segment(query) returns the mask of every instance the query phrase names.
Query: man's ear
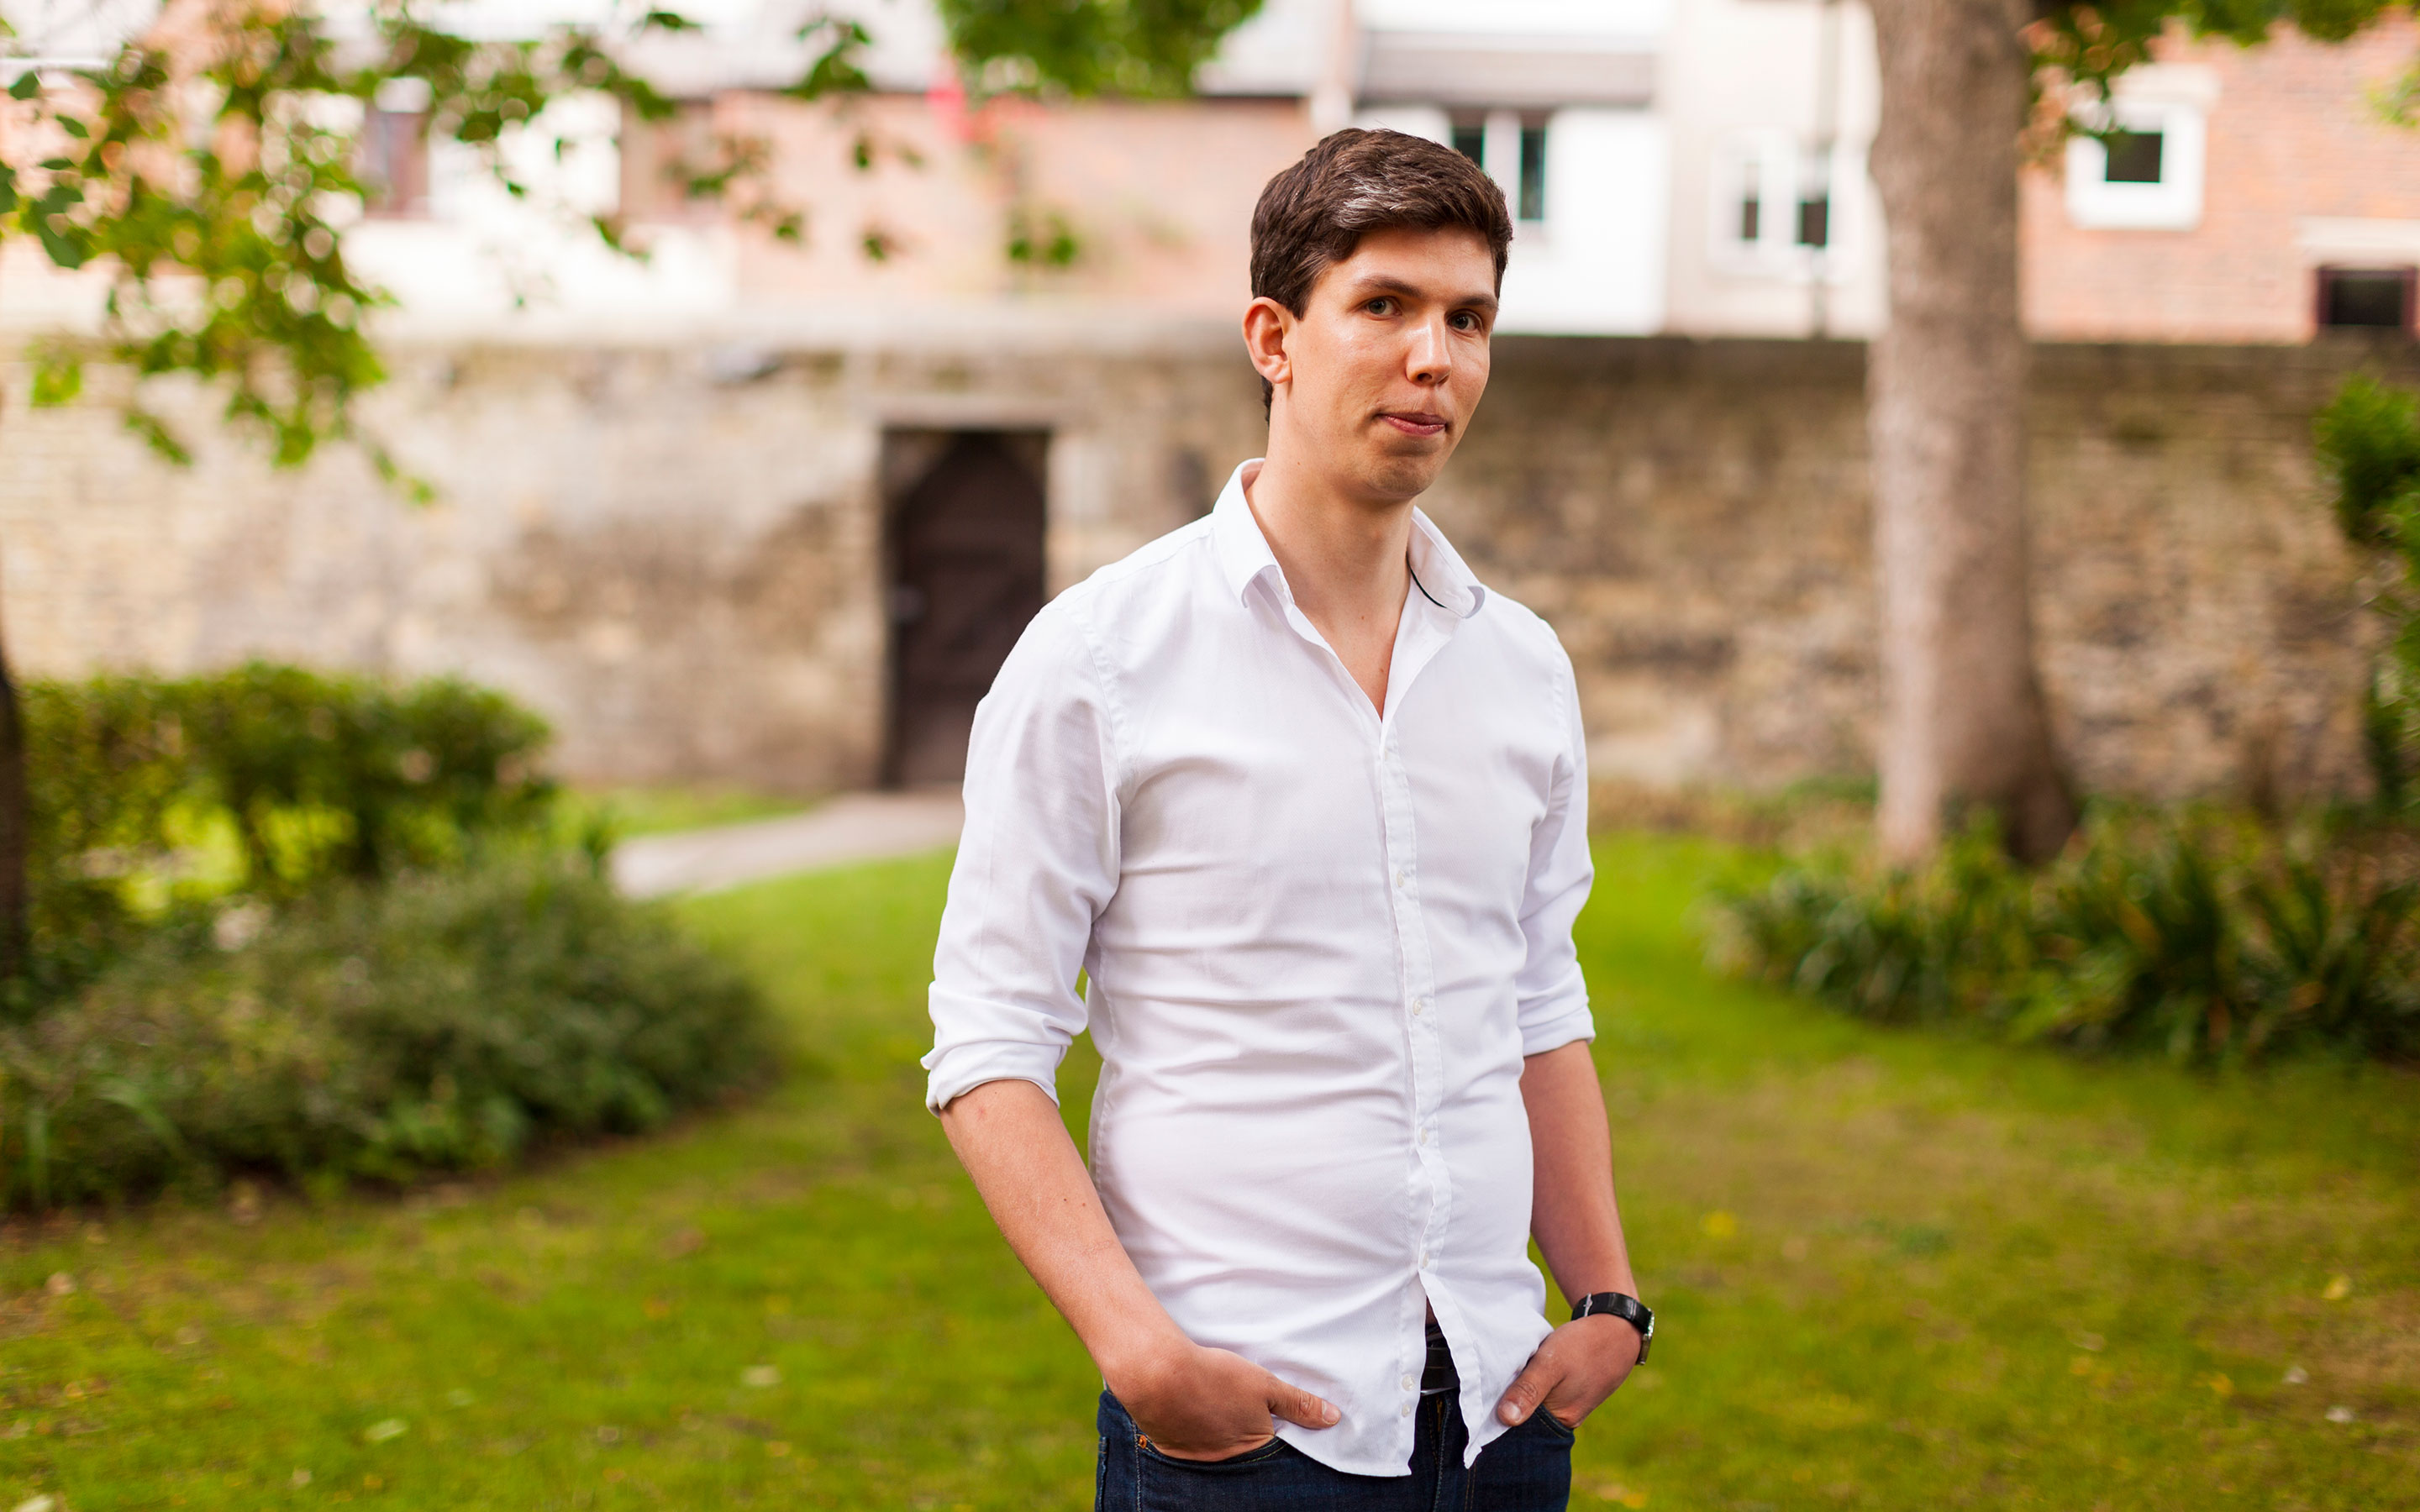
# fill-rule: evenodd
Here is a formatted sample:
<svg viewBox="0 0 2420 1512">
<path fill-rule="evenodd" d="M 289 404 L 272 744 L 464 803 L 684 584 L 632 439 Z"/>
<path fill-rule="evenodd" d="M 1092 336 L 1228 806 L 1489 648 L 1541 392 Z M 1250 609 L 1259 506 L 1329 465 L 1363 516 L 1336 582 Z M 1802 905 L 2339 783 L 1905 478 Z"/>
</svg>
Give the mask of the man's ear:
<svg viewBox="0 0 2420 1512">
<path fill-rule="evenodd" d="M 1249 354 L 1258 373 L 1272 385 L 1284 385 L 1291 378 L 1291 364 L 1287 347 L 1297 317 L 1275 300 L 1264 296 L 1255 298 L 1243 315 L 1243 332 Z"/>
</svg>

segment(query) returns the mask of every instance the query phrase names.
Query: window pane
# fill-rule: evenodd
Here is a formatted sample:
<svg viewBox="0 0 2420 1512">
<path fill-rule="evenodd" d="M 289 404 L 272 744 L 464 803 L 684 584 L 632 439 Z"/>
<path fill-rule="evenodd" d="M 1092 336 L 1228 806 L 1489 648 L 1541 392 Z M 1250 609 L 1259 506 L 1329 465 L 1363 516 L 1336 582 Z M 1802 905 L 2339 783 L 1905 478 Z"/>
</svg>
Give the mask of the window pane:
<svg viewBox="0 0 2420 1512">
<path fill-rule="evenodd" d="M 1817 248 L 1828 246 L 1828 227 L 1829 203 L 1827 194 L 1800 199 L 1797 208 L 1796 240 L 1799 245 Z"/>
<path fill-rule="evenodd" d="M 2413 274 L 2408 270 L 2358 270 L 2326 269 L 2320 270 L 2320 324 L 2329 327 L 2402 329 L 2411 322 L 2407 302 Z"/>
<path fill-rule="evenodd" d="M 1521 132 L 1517 215 L 1524 222 L 1542 222 L 1545 217 L 1545 131 L 1544 127 L 1524 127 Z"/>
<path fill-rule="evenodd" d="M 2164 133 L 2123 131 L 2113 134 L 2104 144 L 2106 158 L 2105 181 L 2113 183 L 2133 183 L 2155 184 L 2162 182 L 2164 146 Z"/>
<path fill-rule="evenodd" d="M 1748 243 L 1757 242 L 1761 237 L 1761 196 L 1759 172 L 1756 164 L 1752 162 L 1744 166 L 1743 180 L 1738 209 L 1738 240 Z"/>
<path fill-rule="evenodd" d="M 1451 147 L 1472 161 L 1483 163 L 1485 132 L 1483 123 L 1456 123 L 1451 128 Z"/>
<path fill-rule="evenodd" d="M 373 105 L 366 110 L 360 140 L 357 176 L 364 189 L 365 211 L 375 216 L 406 217 L 423 214 L 427 207 L 426 116 L 419 112 L 389 111 Z"/>
</svg>

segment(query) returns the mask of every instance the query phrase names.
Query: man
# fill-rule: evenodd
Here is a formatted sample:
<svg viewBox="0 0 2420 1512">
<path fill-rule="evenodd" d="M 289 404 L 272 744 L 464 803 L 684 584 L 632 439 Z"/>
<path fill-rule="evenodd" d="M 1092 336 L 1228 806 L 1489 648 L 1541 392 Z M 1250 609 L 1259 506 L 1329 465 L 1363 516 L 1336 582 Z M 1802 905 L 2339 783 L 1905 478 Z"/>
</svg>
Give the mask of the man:
<svg viewBox="0 0 2420 1512">
<path fill-rule="evenodd" d="M 969 762 L 966 823 L 937 954 L 928 1098 L 1000 1227 L 1102 1370 L 1100 1507 L 1562 1508 L 1574 1427 L 1628 1376 L 1652 1329 L 1624 1254 L 1572 925 L 1590 887 L 1584 748 L 1570 662 L 1543 621 L 1482 586 L 1413 502 L 1438 476 L 1480 401 L 1512 226 L 1500 190 L 1462 155 L 1401 133 L 1342 131 L 1269 183 L 1255 212 L 1246 342 L 1270 401 L 1267 457 L 1239 467 L 1212 513 L 1059 596 L 1029 627 L 977 714 Z M 1060 1119 L 1052 1086 L 1064 1048 L 1088 1024 L 1104 1063 L 1092 1111 L 1090 1176 Z M 1533 1232 L 1575 1316 L 1553 1329 L 1526 1242 Z"/>
</svg>

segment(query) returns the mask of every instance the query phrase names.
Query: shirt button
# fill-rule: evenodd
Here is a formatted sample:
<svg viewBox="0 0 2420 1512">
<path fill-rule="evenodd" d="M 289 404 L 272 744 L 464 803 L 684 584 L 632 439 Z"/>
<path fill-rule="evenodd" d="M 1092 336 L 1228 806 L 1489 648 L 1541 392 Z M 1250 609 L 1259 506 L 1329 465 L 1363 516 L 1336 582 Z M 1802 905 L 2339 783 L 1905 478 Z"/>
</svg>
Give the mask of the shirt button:
<svg viewBox="0 0 2420 1512">
<path fill-rule="evenodd" d="M 1408 872 L 1403 870 L 1398 870 L 1394 876 L 1395 885 L 1399 889 L 1408 887 Z"/>
<path fill-rule="evenodd" d="M 1418 1383 L 1417 1378 L 1411 1374 L 1405 1372 L 1401 1379 L 1402 1388 L 1407 1391 L 1415 1389 Z"/>
<path fill-rule="evenodd" d="M 1426 1269 L 1430 1267 L 1432 1260 L 1431 1253 L 1424 1250 L 1420 1257 L 1419 1264 L 1421 1269 Z"/>
<path fill-rule="evenodd" d="M 1424 1012 L 1427 1003 L 1426 998 L 1416 998 L 1411 1005 L 1411 1014 L 1416 1017 L 1419 1016 Z"/>
<path fill-rule="evenodd" d="M 1413 1411 L 1413 1404 L 1407 1400 L 1400 1408 L 1399 1416 L 1409 1417 Z"/>
</svg>

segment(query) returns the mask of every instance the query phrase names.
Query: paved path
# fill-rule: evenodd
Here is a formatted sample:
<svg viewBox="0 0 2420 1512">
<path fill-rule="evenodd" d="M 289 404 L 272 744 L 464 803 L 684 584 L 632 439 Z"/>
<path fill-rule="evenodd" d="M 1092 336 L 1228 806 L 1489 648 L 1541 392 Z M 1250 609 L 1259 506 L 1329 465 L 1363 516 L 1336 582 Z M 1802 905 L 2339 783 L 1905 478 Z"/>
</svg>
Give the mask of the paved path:
<svg viewBox="0 0 2420 1512">
<path fill-rule="evenodd" d="M 714 890 L 776 876 L 843 864 L 940 849 L 955 843 L 964 820 L 960 797 L 954 792 L 848 794 L 798 815 L 631 839 L 615 847 L 611 864 L 614 881 L 623 893 L 639 898 Z"/>
</svg>

